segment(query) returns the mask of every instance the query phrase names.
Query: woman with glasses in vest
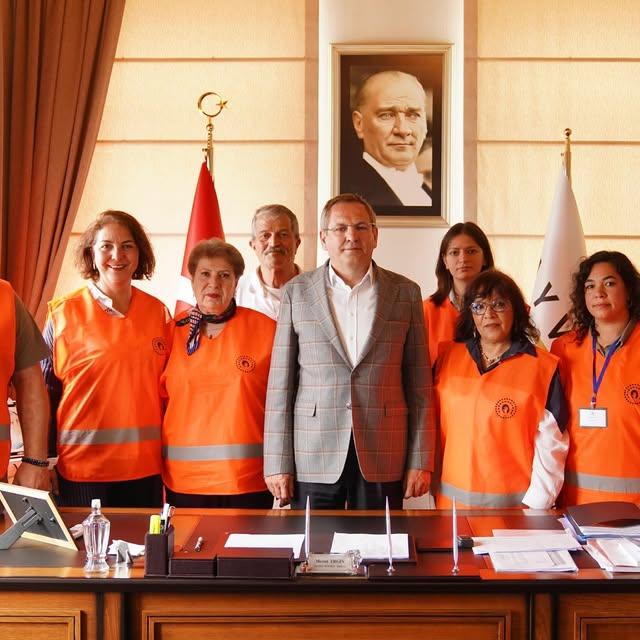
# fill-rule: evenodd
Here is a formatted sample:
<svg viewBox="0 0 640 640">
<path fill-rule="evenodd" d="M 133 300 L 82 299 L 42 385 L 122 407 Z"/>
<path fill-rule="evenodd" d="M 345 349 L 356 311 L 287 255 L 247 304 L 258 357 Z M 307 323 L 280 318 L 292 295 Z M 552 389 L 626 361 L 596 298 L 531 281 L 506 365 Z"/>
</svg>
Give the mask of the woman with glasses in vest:
<svg viewBox="0 0 640 640">
<path fill-rule="evenodd" d="M 576 275 L 571 296 L 574 330 L 555 340 L 551 351 L 560 358 L 561 376 L 568 402 L 571 443 L 565 471 L 565 482 L 561 497 L 562 504 L 569 505 L 608 500 L 640 503 L 640 325 L 640 275 L 627 256 L 617 251 L 600 251 L 581 261 Z"/>
<path fill-rule="evenodd" d="M 455 497 L 458 505 L 473 508 L 502 508 L 517 507 L 548 508 L 553 505 L 562 486 L 564 465 L 568 447 L 568 435 L 565 430 L 566 410 L 556 357 L 533 345 L 539 334 L 531 323 L 523 296 L 515 282 L 508 275 L 492 269 L 482 272 L 467 286 L 461 314 L 456 327 L 456 341 L 443 344 L 437 360 L 434 385 L 438 418 L 440 477 L 435 486 L 436 506 L 447 508 Z"/>
<path fill-rule="evenodd" d="M 162 392 L 166 399 L 166 411 L 163 426 L 163 472 L 167 501 L 176 506 L 192 507 L 271 508 L 273 499 L 264 482 L 263 465 L 264 414 L 268 376 L 276 324 L 271 318 L 254 310 L 236 306 L 234 295 L 237 283 L 244 270 L 244 260 L 236 248 L 216 238 L 197 243 L 187 260 L 197 306 L 176 317 L 173 348 L 162 382 Z"/>
<path fill-rule="evenodd" d="M 435 363 L 438 353 L 439 343 L 454 340 L 455 325 L 459 315 L 467 285 L 482 271 L 494 267 L 494 261 L 489 242 L 484 232 L 472 221 L 453 225 L 444 236 L 441 243 L 436 266 L 437 290 L 428 298 L 423 301 L 426 336 L 431 363 Z"/>
<path fill-rule="evenodd" d="M 59 503 L 68 506 L 89 506 L 92 498 L 100 498 L 104 507 L 150 507 L 162 503 L 161 462 L 161 429 L 162 407 L 158 384 L 170 350 L 170 314 L 162 302 L 132 285 L 132 280 L 149 279 L 154 271 L 155 260 L 150 242 L 141 224 L 127 212 L 109 210 L 101 213 L 80 238 L 75 260 L 88 285 L 50 302 L 44 337 L 51 349 L 52 358 L 42 363 L 52 408 L 53 434 L 56 438 Z"/>
</svg>

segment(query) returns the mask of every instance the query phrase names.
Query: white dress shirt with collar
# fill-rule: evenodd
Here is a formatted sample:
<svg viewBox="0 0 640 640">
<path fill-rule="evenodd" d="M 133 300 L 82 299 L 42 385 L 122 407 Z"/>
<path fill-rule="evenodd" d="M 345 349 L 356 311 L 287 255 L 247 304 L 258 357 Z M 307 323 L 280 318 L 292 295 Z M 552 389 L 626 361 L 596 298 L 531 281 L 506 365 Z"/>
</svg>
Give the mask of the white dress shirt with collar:
<svg viewBox="0 0 640 640">
<path fill-rule="evenodd" d="M 91 295 L 103 310 L 114 317 L 124 319 L 126 316 L 113 307 L 113 300 L 99 289 L 96 284 L 92 282 L 88 282 L 87 287 Z M 171 315 L 165 306 L 165 319 L 168 323 L 171 319 Z"/>
<path fill-rule="evenodd" d="M 431 206 L 432 200 L 428 193 L 426 193 L 422 187 L 424 180 L 423 175 L 417 171 L 415 164 L 411 164 L 407 169 L 401 171 L 392 167 L 384 166 L 369 154 L 364 151 L 363 156 L 364 161 L 371 165 L 384 180 L 400 200 L 404 206 Z"/>
<path fill-rule="evenodd" d="M 346 351 L 350 358 L 352 366 L 356 363 L 372 328 L 376 309 L 377 293 L 373 263 L 371 263 L 369 269 L 361 281 L 352 288 L 347 285 L 329 264 L 326 286 L 329 303 L 336 324 L 336 328 Z"/>
<path fill-rule="evenodd" d="M 93 282 L 89 282 L 87 285 L 89 291 L 91 295 L 96 301 L 102 309 L 106 311 L 110 315 L 120 318 L 126 317 L 121 312 L 114 308 L 112 299 L 101 291 Z"/>
</svg>

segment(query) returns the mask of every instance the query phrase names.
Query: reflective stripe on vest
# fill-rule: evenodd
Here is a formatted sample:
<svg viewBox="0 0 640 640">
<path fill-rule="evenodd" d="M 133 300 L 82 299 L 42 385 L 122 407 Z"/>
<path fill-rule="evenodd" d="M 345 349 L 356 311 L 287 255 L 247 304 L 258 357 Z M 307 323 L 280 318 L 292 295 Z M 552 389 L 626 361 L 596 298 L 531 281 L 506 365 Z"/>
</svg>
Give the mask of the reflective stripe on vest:
<svg viewBox="0 0 640 640">
<path fill-rule="evenodd" d="M 128 428 L 108 429 L 82 429 L 64 430 L 59 433 L 59 444 L 64 445 L 91 445 L 122 444 L 145 441 L 155 440 L 159 440 L 161 436 L 161 431 L 159 426 L 149 426 L 140 428 L 132 427 Z"/>
<path fill-rule="evenodd" d="M 207 461 L 226 460 L 249 459 L 263 456 L 263 447 L 262 443 L 256 443 L 254 444 L 241 444 L 194 446 L 163 446 L 163 457 L 168 460 L 181 461 Z"/>
<path fill-rule="evenodd" d="M 624 478 L 581 473 L 565 470 L 565 483 L 584 489 L 622 494 L 629 493 L 640 493 L 640 478 Z"/>
<path fill-rule="evenodd" d="M 10 440 L 10 427 L 11 426 L 7 425 L 0 424 L 0 441 L 6 440 Z"/>
<path fill-rule="evenodd" d="M 498 508 L 521 507 L 525 493 L 488 493 L 468 491 L 460 489 L 448 483 L 442 482 L 440 488 L 441 494 L 451 499 L 455 497 L 458 502 L 472 507 L 493 508 Z"/>
</svg>

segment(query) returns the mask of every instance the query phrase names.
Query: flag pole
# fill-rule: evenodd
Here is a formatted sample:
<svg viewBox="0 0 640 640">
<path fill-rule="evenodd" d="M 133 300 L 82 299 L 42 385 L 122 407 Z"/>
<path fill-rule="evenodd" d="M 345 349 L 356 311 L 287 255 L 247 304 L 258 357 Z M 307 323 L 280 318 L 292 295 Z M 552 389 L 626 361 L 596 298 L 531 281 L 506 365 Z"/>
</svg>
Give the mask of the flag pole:
<svg viewBox="0 0 640 640">
<path fill-rule="evenodd" d="M 571 184 L 571 161 L 570 138 L 572 131 L 569 127 L 564 130 L 565 139 L 564 152 L 561 154 L 563 158 L 563 162 L 566 175 L 570 186 Z"/>
<path fill-rule="evenodd" d="M 227 102 L 214 92 L 205 92 L 198 100 L 198 109 L 207 117 L 207 146 L 202 149 L 205 155 L 200 164 L 197 183 L 186 238 L 181 271 L 178 281 L 178 289 L 176 298 L 175 315 L 187 310 L 195 304 L 188 264 L 188 260 L 192 249 L 199 241 L 210 238 L 224 238 L 220 209 L 213 178 L 213 119 L 226 107 Z M 214 96 L 214 105 L 206 110 L 203 101 L 210 96 Z"/>
<path fill-rule="evenodd" d="M 213 170 L 214 165 L 213 160 L 213 118 L 217 117 L 227 105 L 228 101 L 222 99 L 220 95 L 215 92 L 208 91 L 199 97 L 197 105 L 200 112 L 207 117 L 207 122 L 206 129 L 207 133 L 206 146 L 201 150 L 204 152 L 209 172 L 213 178 L 214 173 Z M 208 96 L 213 96 L 218 99 L 214 104 L 214 109 L 210 112 L 206 111 L 204 105 L 204 101 Z"/>
</svg>

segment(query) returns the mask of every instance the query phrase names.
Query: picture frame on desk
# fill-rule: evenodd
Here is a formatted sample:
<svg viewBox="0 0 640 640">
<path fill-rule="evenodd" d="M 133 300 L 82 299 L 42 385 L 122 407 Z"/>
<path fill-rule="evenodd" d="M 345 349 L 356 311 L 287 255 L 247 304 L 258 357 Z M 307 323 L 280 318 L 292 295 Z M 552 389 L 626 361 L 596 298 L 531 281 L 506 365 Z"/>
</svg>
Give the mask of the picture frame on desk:
<svg viewBox="0 0 640 640">
<path fill-rule="evenodd" d="M 48 491 L 0 482 L 0 501 L 9 517 L 13 527 L 19 527 L 22 520 L 28 518 L 32 512 L 30 523 L 20 528 L 20 537 L 61 547 L 72 550 L 77 550 L 76 543 L 63 520 L 51 495 Z M 7 531 L 2 535 L 8 535 Z M 11 544 L 16 540 L 12 539 Z"/>
<path fill-rule="evenodd" d="M 370 202 L 377 216 L 379 226 L 408 227 L 447 226 L 450 215 L 451 187 L 450 128 L 452 69 L 451 61 L 453 44 L 331 44 L 332 193 L 358 193 Z M 382 176 L 400 167 L 405 186 L 395 183 L 393 188 Z M 416 99 L 421 93 L 424 97 L 424 113 L 414 111 Z M 402 123 L 399 130 L 392 131 L 393 121 Z M 408 81 L 410 86 L 408 99 L 403 89 Z M 390 72 L 376 78 L 371 77 L 383 72 Z M 384 106 L 390 106 L 388 111 L 381 111 Z"/>
</svg>

